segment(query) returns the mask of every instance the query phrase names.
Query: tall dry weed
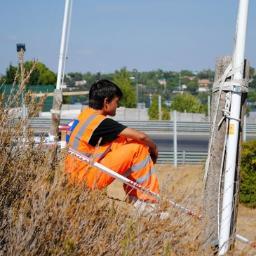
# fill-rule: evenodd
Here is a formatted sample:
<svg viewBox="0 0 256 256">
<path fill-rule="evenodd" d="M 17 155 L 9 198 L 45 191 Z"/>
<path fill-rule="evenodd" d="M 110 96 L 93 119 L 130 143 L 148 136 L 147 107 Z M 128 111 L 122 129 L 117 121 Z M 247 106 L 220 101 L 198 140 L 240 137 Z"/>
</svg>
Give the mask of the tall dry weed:
<svg viewBox="0 0 256 256">
<path fill-rule="evenodd" d="M 178 212 L 173 213 L 172 219 L 161 221 L 158 217 L 140 216 L 130 206 L 123 202 L 116 201 L 107 197 L 106 191 L 89 191 L 87 188 L 70 184 L 63 170 L 62 160 L 65 156 L 65 152 L 59 152 L 59 157 L 54 169 L 51 169 L 52 165 L 49 161 L 51 153 L 51 147 L 46 147 L 43 143 L 35 144 L 33 137 L 33 132 L 29 127 L 28 119 L 21 118 L 14 118 L 14 107 L 19 107 L 21 90 L 8 99 L 11 104 L 1 101 L 0 127 L 0 159 L 1 163 L 0 172 L 0 255 L 143 255 L 184 255 L 187 251 L 191 255 L 198 255 L 199 243 L 187 238 L 191 236 L 191 231 L 185 228 L 188 222 L 185 217 L 182 221 L 174 221 Z M 31 95 L 26 94 L 26 102 L 29 110 L 29 116 L 35 115 L 39 108 L 35 100 L 31 100 Z M 189 219 L 189 226 L 193 225 Z"/>
<path fill-rule="evenodd" d="M 89 191 L 86 187 L 69 184 L 68 178 L 63 170 L 63 160 L 66 152 L 60 152 L 53 171 L 52 165 L 49 161 L 52 149 L 42 144 L 36 145 L 33 139 L 33 131 L 29 129 L 28 121 L 21 118 L 14 120 L 9 107 L 2 102 L 0 118 L 0 159 L 1 163 L 0 172 L 0 255 L 131 255 L 210 255 L 202 250 L 200 244 L 201 222 L 177 210 L 168 209 L 166 201 L 161 202 L 159 211 L 169 211 L 170 219 L 161 220 L 157 215 L 139 216 L 131 206 L 108 197 L 106 191 Z M 32 105 L 30 109 L 37 110 L 37 106 Z"/>
</svg>

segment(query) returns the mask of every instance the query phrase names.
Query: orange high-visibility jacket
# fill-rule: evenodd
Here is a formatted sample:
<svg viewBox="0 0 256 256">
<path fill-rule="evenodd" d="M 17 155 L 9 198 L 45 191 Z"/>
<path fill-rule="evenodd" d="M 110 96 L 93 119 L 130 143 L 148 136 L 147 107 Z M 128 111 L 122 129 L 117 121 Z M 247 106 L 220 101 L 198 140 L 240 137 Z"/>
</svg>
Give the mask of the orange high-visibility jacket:
<svg viewBox="0 0 256 256">
<path fill-rule="evenodd" d="M 94 131 L 98 126 L 106 117 L 97 113 L 93 108 L 87 108 L 79 115 L 77 124 L 70 136 L 68 147 L 72 148 L 88 156 L 94 160 L 134 181 L 156 193 L 159 193 L 159 186 L 153 163 L 149 154 L 148 147 L 133 140 L 125 139 L 127 138 L 121 136 L 109 143 L 105 144 L 102 146 L 98 145 L 94 147 L 89 144 L 89 141 Z M 80 160 L 75 156 L 68 154 L 65 163 L 65 169 L 70 175 L 71 180 L 78 183 L 85 182 L 88 187 L 92 189 L 95 188 L 102 189 L 109 185 L 114 179 L 96 168 L 90 166 L 85 162 Z M 155 202 L 156 199 L 142 192 L 132 188 L 124 184 L 124 191 L 132 198 L 136 198 L 145 201 Z"/>
</svg>

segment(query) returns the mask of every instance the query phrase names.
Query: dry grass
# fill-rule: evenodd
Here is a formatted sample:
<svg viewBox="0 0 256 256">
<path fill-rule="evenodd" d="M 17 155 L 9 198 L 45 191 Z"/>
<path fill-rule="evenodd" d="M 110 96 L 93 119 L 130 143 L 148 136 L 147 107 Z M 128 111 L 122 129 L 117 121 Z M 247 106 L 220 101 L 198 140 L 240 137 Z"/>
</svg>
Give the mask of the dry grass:
<svg viewBox="0 0 256 256">
<path fill-rule="evenodd" d="M 42 145 L 35 145 L 32 138 L 32 132 L 27 128 L 24 134 L 24 126 L 27 120 L 20 120 L 14 123 L 10 121 L 6 107 L 1 106 L 0 125 L 0 159 L 1 163 L 0 174 L 0 255 L 151 255 L 209 255 L 209 252 L 204 252 L 200 244 L 201 222 L 195 218 L 189 216 L 174 208 L 170 208 L 166 199 L 170 198 L 187 207 L 199 212 L 202 198 L 201 187 L 202 166 L 184 167 L 175 169 L 165 165 L 156 165 L 162 186 L 163 199 L 158 210 L 169 212 L 170 218 L 162 221 L 156 216 L 139 216 L 132 207 L 121 200 L 125 197 L 117 181 L 105 191 L 88 191 L 85 187 L 77 186 L 69 183 L 63 169 L 63 160 L 66 152 L 60 152 L 58 161 L 53 171 L 50 161 L 51 148 L 46 148 Z M 23 141 L 19 139 L 23 136 L 27 138 Z M 236 255 L 243 255 L 241 251 Z M 117 198 L 113 199 L 109 196 Z"/>
</svg>

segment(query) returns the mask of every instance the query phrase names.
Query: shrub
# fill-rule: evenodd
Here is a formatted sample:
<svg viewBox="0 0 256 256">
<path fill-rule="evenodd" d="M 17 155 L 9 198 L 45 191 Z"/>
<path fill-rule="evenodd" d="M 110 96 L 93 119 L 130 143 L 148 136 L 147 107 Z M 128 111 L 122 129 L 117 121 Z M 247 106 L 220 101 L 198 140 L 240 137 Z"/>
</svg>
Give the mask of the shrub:
<svg viewBox="0 0 256 256">
<path fill-rule="evenodd" d="M 27 120 L 15 118 L 15 122 L 11 122 L 10 111 L 6 105 L 0 104 L 0 160 L 1 164 L 0 171 L 0 255 L 142 255 L 197 255 L 200 250 L 198 237 L 200 232 L 199 221 L 170 208 L 170 219 L 162 220 L 158 218 L 138 216 L 131 205 L 108 198 L 106 191 L 90 191 L 85 187 L 69 183 L 62 164 L 66 152 L 59 152 L 59 158 L 52 170 L 51 151 L 55 148 L 47 148 L 43 144 L 35 145 L 32 132 L 28 128 Z"/>
<path fill-rule="evenodd" d="M 250 141 L 245 143 L 244 143 L 242 147 L 241 168 L 241 176 L 240 195 L 240 202 L 244 204 L 249 207 L 256 208 L 256 141 Z"/>
</svg>

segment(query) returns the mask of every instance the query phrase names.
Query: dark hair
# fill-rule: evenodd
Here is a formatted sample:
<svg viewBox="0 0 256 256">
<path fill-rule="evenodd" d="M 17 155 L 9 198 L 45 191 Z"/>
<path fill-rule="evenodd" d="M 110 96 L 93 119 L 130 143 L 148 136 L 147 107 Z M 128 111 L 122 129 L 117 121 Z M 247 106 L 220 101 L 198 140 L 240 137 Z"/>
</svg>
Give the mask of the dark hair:
<svg viewBox="0 0 256 256">
<path fill-rule="evenodd" d="M 106 97 L 109 103 L 114 97 L 118 97 L 120 99 L 122 98 L 123 94 L 121 90 L 117 85 L 110 81 L 105 79 L 101 79 L 92 84 L 92 85 L 89 92 L 89 107 L 96 109 L 102 109 L 103 107 L 104 100 Z"/>
</svg>

